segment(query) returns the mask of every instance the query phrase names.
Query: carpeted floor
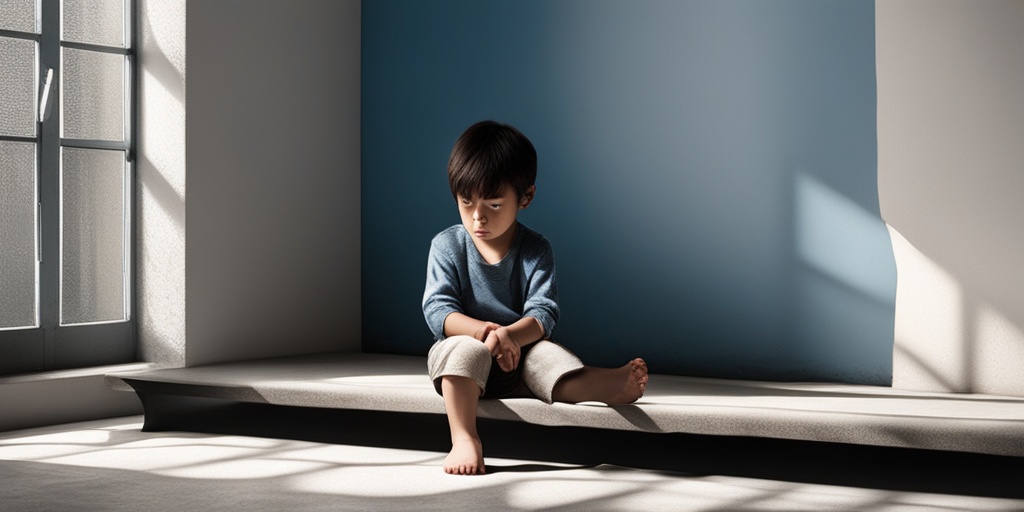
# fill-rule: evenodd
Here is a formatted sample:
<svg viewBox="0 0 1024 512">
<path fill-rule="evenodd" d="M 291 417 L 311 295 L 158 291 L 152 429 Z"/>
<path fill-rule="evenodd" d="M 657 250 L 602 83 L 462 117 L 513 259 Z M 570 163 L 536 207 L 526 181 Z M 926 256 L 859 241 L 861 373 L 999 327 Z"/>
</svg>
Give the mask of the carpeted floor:
<svg viewBox="0 0 1024 512">
<path fill-rule="evenodd" d="M 434 437 L 438 426 L 417 426 L 415 418 L 389 414 L 329 419 L 343 424 L 354 444 L 318 441 L 309 436 L 271 437 L 210 432 L 141 432 L 141 416 L 0 433 L 0 509 L 7 511 L 195 511 L 446 510 L 582 510 L 765 511 L 769 510 L 848 511 L 862 510 L 907 511 L 944 510 L 999 511 L 1024 510 L 1018 459 L 886 450 L 877 452 L 800 443 L 773 444 L 747 440 L 687 439 L 665 445 L 678 452 L 665 458 L 687 460 L 676 467 L 639 469 L 600 463 L 573 464 L 525 457 L 546 453 L 544 443 L 565 444 L 603 442 L 581 438 L 577 432 L 545 430 L 553 439 L 532 443 L 539 433 L 495 424 L 480 426 L 486 442 L 503 456 L 523 452 L 522 458 L 487 457 L 489 474 L 477 477 L 448 476 L 440 470 L 442 441 L 416 439 L 409 429 Z M 628 454 L 633 437 L 607 438 Z M 258 416 L 235 415 L 242 422 L 259 421 Z M 309 416 L 295 416 L 281 421 L 309 421 Z M 517 453 L 514 446 L 531 447 Z M 629 460 L 618 455 L 609 460 Z"/>
</svg>

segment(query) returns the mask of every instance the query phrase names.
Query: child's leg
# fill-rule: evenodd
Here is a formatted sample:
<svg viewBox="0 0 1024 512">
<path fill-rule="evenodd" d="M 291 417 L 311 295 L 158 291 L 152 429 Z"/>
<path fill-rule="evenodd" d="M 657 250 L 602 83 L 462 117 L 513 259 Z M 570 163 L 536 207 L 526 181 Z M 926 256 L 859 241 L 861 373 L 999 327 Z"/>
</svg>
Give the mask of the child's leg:
<svg viewBox="0 0 1024 512">
<path fill-rule="evenodd" d="M 573 403 L 588 401 L 597 401 L 612 405 L 623 405 L 633 403 L 644 395 L 648 379 L 648 370 L 644 359 L 636 358 L 620 368 L 601 368 L 588 366 L 563 378 L 555 385 L 552 396 L 555 401 Z"/>
<path fill-rule="evenodd" d="M 455 336 L 435 343 L 428 355 L 428 370 L 437 390 L 443 397 L 451 431 L 452 449 L 444 463 L 444 471 L 451 474 L 478 474 L 484 472 L 482 449 L 476 426 L 477 407 L 482 390 L 486 384 L 492 363 L 489 351 L 480 341 L 468 336 Z"/>
<path fill-rule="evenodd" d="M 443 398 L 451 432 L 452 449 L 444 462 L 444 472 L 451 474 L 471 475 L 484 473 L 484 464 L 482 446 L 476 427 L 477 408 L 481 389 L 473 379 L 459 376 L 443 376 L 442 381 Z"/>
</svg>

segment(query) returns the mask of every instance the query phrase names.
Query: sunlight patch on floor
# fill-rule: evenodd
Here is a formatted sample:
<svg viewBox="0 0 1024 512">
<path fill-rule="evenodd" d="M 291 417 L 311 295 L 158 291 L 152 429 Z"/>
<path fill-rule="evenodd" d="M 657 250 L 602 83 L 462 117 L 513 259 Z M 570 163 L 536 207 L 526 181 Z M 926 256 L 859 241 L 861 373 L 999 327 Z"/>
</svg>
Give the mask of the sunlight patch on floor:
<svg viewBox="0 0 1024 512">
<path fill-rule="evenodd" d="M 411 374 L 409 375 L 375 375 L 351 376 L 323 379 L 323 382 L 339 384 L 397 387 L 421 387 L 426 383 L 430 382 L 425 374 Z"/>
<path fill-rule="evenodd" d="M 174 432 L 145 433 L 136 423 L 96 422 L 59 430 L 50 428 L 0 435 L 0 461 L 27 461 L 81 468 L 92 475 L 93 468 L 114 471 L 121 475 L 146 475 L 137 482 L 155 482 L 152 478 L 173 478 L 161 482 L 161 488 L 171 482 L 202 493 L 217 489 L 243 493 L 237 499 L 258 491 L 287 499 L 356 500 L 368 506 L 409 510 L 455 510 L 487 503 L 486 510 L 536 510 L 553 508 L 591 512 L 610 510 L 677 510 L 700 511 L 740 510 L 841 511 L 920 511 L 937 509 L 994 512 L 1021 510 L 1021 500 L 894 491 L 714 475 L 701 475 L 634 469 L 608 465 L 586 466 L 509 459 L 487 458 L 489 474 L 471 477 L 446 475 L 441 468 L 445 453 L 423 451 L 316 443 L 290 440 Z M 60 485 L 73 485 L 66 477 Z M 86 478 L 82 485 L 96 485 Z"/>
</svg>

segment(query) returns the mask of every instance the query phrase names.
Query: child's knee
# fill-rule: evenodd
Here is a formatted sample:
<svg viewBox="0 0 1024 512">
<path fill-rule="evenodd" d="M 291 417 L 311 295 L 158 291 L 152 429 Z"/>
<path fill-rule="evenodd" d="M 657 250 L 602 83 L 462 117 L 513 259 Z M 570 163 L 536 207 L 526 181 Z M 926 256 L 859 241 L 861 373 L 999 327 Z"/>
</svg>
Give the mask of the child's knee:
<svg viewBox="0 0 1024 512">
<path fill-rule="evenodd" d="M 524 359 L 523 368 L 523 378 L 528 387 L 535 396 L 548 403 L 553 401 L 554 388 L 564 377 L 583 369 L 584 365 L 577 356 L 561 345 L 551 341 L 543 340 L 534 343 L 529 353 Z"/>
<path fill-rule="evenodd" d="M 451 354 L 456 357 L 465 361 L 487 362 L 488 366 L 490 363 L 491 354 L 485 345 L 480 341 L 470 336 L 460 335 L 447 338 L 445 343 L 452 343 Z"/>
<path fill-rule="evenodd" d="M 483 343 L 470 336 L 454 336 L 436 343 L 428 356 L 428 369 L 432 380 L 438 393 L 442 394 L 441 385 L 443 376 L 455 376 L 471 378 L 481 389 L 485 388 L 491 365 L 491 357 L 489 351 Z"/>
</svg>

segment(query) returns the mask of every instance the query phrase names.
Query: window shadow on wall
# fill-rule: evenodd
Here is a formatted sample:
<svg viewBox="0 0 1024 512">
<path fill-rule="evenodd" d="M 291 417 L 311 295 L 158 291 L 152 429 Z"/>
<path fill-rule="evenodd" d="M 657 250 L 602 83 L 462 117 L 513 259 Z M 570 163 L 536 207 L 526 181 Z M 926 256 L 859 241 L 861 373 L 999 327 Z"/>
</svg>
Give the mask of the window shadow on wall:
<svg viewBox="0 0 1024 512">
<path fill-rule="evenodd" d="M 894 360 L 894 387 L 970 393 L 1003 394 L 1021 396 L 1024 392 L 1019 377 L 1020 363 L 1024 358 L 1024 316 L 1012 314 L 1013 309 L 1002 305 L 980 286 L 970 282 L 965 273 L 954 273 L 928 256 L 896 229 L 889 225 L 899 270 Z"/>
<path fill-rule="evenodd" d="M 185 75 L 185 2 L 141 1 L 137 13 L 138 39 L 138 101 L 136 179 L 136 206 L 134 225 L 136 232 L 136 258 L 135 269 L 138 336 L 138 357 L 142 360 L 173 366 L 183 366 L 185 361 L 185 296 Z"/>
</svg>

